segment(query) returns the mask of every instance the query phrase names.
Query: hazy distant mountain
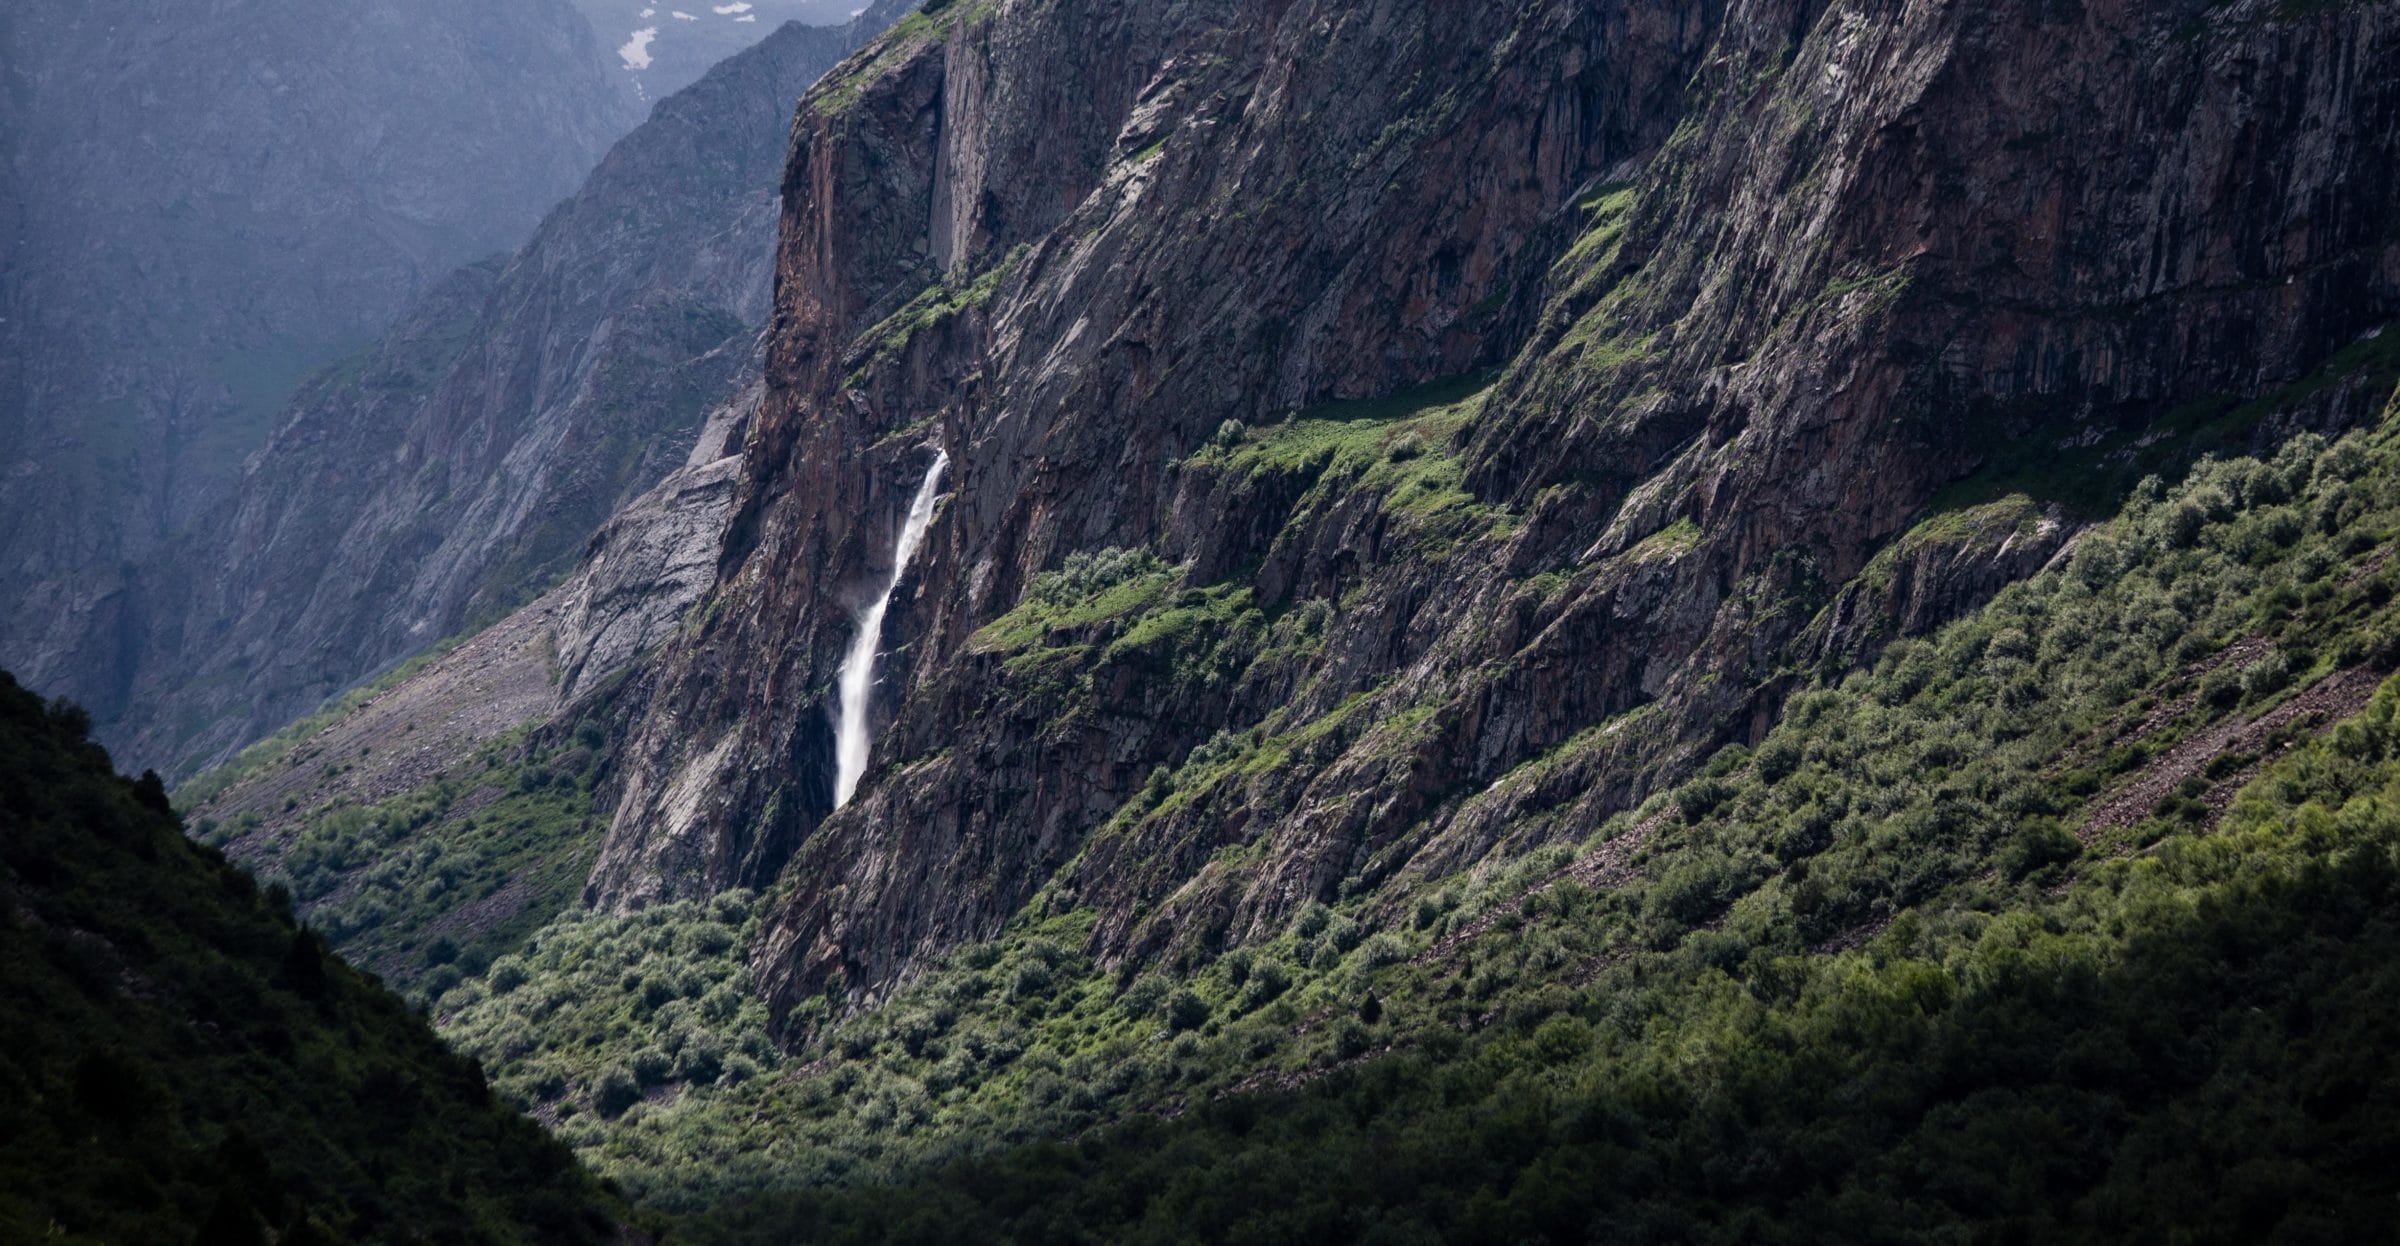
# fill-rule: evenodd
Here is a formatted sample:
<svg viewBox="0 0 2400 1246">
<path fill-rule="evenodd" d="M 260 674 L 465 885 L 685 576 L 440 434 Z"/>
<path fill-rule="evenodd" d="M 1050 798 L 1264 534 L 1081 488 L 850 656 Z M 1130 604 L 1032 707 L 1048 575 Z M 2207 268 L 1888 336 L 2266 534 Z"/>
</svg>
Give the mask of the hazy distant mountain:
<svg viewBox="0 0 2400 1246">
<path fill-rule="evenodd" d="M 864 10 L 864 0 L 680 0 L 680 4 L 658 0 L 576 0 L 607 48 L 621 89 L 644 106 L 683 89 L 721 60 L 757 42 L 788 20 L 820 26 L 843 23 Z"/>
<path fill-rule="evenodd" d="M 836 28 L 785 24 L 652 111 L 508 261 L 468 266 L 429 292 L 370 349 L 310 379 L 233 492 L 169 554 L 151 561 L 111 631 L 88 634 L 67 663 L 109 737 L 148 763 L 178 768 L 248 741 L 391 662 L 510 607 L 563 571 L 610 514 L 683 462 L 706 414 L 756 371 L 756 335 L 769 316 L 781 171 L 794 101 L 826 70 L 913 5 L 885 0 L 860 19 Z M 124 690 L 103 702 L 92 687 Z"/>
<path fill-rule="evenodd" d="M 94 669 L 77 656 L 114 645 L 134 610 L 122 569 L 170 540 L 223 491 L 303 373 L 379 333 L 432 281 L 466 261 L 515 246 L 638 117 L 606 75 L 604 50 L 567 0 L 361 0 L 335 5 L 239 0 L 205 6 L 82 0 L 13 0 L 0 11 L 0 618 L 0 654 L 32 682 L 109 702 L 116 689 L 67 674 Z"/>
</svg>

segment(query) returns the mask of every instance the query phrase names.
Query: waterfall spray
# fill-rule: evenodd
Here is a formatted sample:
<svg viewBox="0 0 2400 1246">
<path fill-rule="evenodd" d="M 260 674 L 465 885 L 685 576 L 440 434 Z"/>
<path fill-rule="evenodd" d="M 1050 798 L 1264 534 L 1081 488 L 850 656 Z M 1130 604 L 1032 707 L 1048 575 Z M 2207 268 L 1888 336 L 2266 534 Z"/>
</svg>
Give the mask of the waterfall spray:
<svg viewBox="0 0 2400 1246">
<path fill-rule="evenodd" d="M 873 604 L 859 615 L 857 633 L 840 668 L 838 684 L 839 710 L 836 739 L 836 774 L 834 808 L 839 809 L 850 801 L 867 768 L 870 741 L 868 718 L 873 682 L 873 667 L 880 648 L 884 621 L 891 599 L 930 526 L 940 480 L 948 461 L 946 453 L 938 450 L 914 496 L 896 545 L 889 577 Z"/>
</svg>

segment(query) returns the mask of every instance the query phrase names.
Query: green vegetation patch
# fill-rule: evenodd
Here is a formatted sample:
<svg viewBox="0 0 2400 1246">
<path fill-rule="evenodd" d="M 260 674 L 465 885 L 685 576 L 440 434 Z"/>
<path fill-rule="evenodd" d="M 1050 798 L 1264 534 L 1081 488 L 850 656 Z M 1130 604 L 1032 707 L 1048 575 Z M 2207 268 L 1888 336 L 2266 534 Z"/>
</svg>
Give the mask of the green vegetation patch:
<svg viewBox="0 0 2400 1246">
<path fill-rule="evenodd" d="M 1674 522 L 1646 537 L 1625 552 L 1623 557 L 1627 562 L 1640 563 L 1674 558 L 1690 551 L 1697 546 L 1701 533 L 1697 524 L 1690 516 L 1680 516 Z"/>
<path fill-rule="evenodd" d="M 1578 201 L 1575 209 L 1585 214 L 1584 232 L 1552 268 L 1553 285 L 1563 289 L 1573 289 L 1577 281 L 1608 273 L 1616 265 L 1637 202 L 1635 186 L 1630 183 L 1614 183 L 1597 188 Z"/>
<path fill-rule="evenodd" d="M 1022 243 L 996 263 L 969 279 L 946 276 L 931 283 L 902 307 L 861 334 L 858 348 L 866 358 L 848 379 L 853 385 L 876 365 L 902 352 L 918 333 L 964 311 L 988 303 L 1001 282 L 1029 249 Z"/>
<path fill-rule="evenodd" d="M 1255 482 L 1272 475 L 1301 476 L 1314 482 L 1295 507 L 1288 531 L 1301 531 L 1314 516 L 1360 494 L 1380 498 L 1380 507 L 1413 537 L 1407 551 L 1418 557 L 1438 556 L 1477 536 L 1508 531 L 1513 520 L 1504 510 L 1479 502 L 1463 488 L 1463 464 L 1451 446 L 1458 434 L 1478 417 L 1491 377 L 1480 372 L 1373 399 L 1337 403 L 1294 414 L 1281 423 L 1254 427 L 1229 420 L 1208 444 L 1182 461 L 1183 470 L 1216 473 L 1233 482 Z"/>
<path fill-rule="evenodd" d="M 1888 589 L 1903 564 L 1929 551 L 1963 549 L 1977 544 L 1994 550 L 2011 535 L 2034 533 L 2045 520 L 2044 508 L 2026 493 L 2011 493 L 1984 502 L 1968 502 L 1952 497 L 1945 509 L 1941 502 L 1931 514 L 1877 552 L 1858 575 L 1856 583 L 1879 593 Z"/>
<path fill-rule="evenodd" d="M 2000 1237 L 2218 1240 L 2374 1236 L 2400 1183 L 2380 1157 L 2400 1141 L 2387 1054 L 2400 1029 L 2400 696 L 2387 687 L 2365 716 L 2271 769 L 2217 835 L 2092 868 L 2057 898 L 2032 898 L 2010 910 L 1951 905 L 1901 919 L 1854 952 L 1644 955 L 1597 990 L 1557 990 L 1549 1006 L 1512 1010 L 1476 1032 L 1427 1034 L 1417 1045 L 1287 1092 L 1244 1093 L 1057 1141 L 959 1162 L 897 1187 L 787 1192 L 768 1222 L 818 1241 L 1115 1240 L 1563 1240 L 1796 1241 Z M 1542 926 L 1584 918 L 1595 899 L 1573 894 L 1537 911 Z M 1362 1055 L 1380 1039 L 1361 1009 L 1334 1024 L 1360 1027 Z M 704 1240 L 759 1240 L 725 1224 Z M 1539 943 L 1532 923 L 1498 942 Z"/>
<path fill-rule="evenodd" d="M 466 976 L 478 973 L 576 900 L 604 827 L 591 806 L 600 737 L 596 730 L 539 745 L 521 728 L 490 743 L 463 765 L 402 797 L 373 806 L 334 804 L 311 811 L 262 873 L 265 880 L 286 887 L 307 917 L 343 955 L 404 983 L 418 998 L 435 998 Z M 228 843 L 246 828 L 234 823 L 216 828 L 207 838 Z"/>
<path fill-rule="evenodd" d="M 927 43 L 947 39 L 955 27 L 980 21 L 998 10 L 998 0 L 930 0 L 919 9 L 902 18 L 875 41 L 871 48 L 819 82 L 804 99 L 817 115 L 835 117 L 854 108 L 870 86 L 895 70 Z"/>
<path fill-rule="evenodd" d="M 1059 633 L 1077 633 L 1142 612 L 1154 605 L 1181 580 L 1181 571 L 1145 550 L 1111 548 L 1073 553 L 1059 570 L 1037 574 L 1018 607 L 976 632 L 970 643 L 977 650 L 1008 652 L 1028 650 Z"/>
<path fill-rule="evenodd" d="M 638 1196 L 656 1190 L 665 1198 L 694 1183 L 687 1153 L 723 1128 L 716 1099 L 778 1072 L 784 1057 L 767 1036 L 767 1016 L 739 954 L 757 934 L 753 895 L 738 890 L 711 899 L 658 905 L 630 914 L 575 912 L 559 917 L 477 979 L 448 991 L 435 1005 L 442 1032 L 459 1049 L 502 1070 L 495 1087 L 519 1106 L 553 1123 L 562 1137 L 595 1153 L 607 1174 Z M 686 1121 L 702 1136 L 684 1136 Z"/>
</svg>

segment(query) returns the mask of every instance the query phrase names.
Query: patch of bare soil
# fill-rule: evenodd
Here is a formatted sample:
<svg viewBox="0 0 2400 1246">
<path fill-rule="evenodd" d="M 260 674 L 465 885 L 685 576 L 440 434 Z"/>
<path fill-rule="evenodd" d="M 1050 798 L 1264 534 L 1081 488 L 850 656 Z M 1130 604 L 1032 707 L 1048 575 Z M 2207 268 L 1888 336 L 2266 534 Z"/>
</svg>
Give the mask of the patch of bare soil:
<svg viewBox="0 0 2400 1246">
<path fill-rule="evenodd" d="M 2291 725 L 2316 725 L 2348 717 L 2364 710 L 2383 677 L 2370 667 L 2354 667 L 2326 677 L 2301 693 L 2250 719 L 2225 722 L 2187 738 L 2152 760 L 2096 805 L 2077 834 L 2086 844 L 2111 831 L 2132 827 L 2148 818 L 2162 801 L 2190 778 L 2203 775 L 2211 761 L 2230 753 L 2259 752 L 2273 735 Z M 2205 799 L 2211 810 L 2212 827 L 2242 785 L 2254 776 L 2266 759 L 2261 757 L 2236 772 L 2213 781 Z"/>
<path fill-rule="evenodd" d="M 2102 732 L 2067 755 L 2065 765 L 2069 767 L 2087 764 L 2112 746 L 2138 744 L 2154 736 L 2187 714 L 2197 704 L 2198 690 L 2194 687 L 2183 694 L 2157 704 L 2138 724 Z M 2239 639 L 2220 651 L 2187 665 L 2168 686 L 2187 685 L 2227 665 L 2249 666 L 2265 655 L 2270 647 L 2264 638 L 2252 636 Z"/>
<path fill-rule="evenodd" d="M 1524 915 L 1528 901 L 1554 889 L 1569 878 L 1593 889 L 1622 886 L 1640 874 L 1632 859 L 1664 823 L 1667 816 L 1662 812 L 1644 820 L 1560 870 L 1532 885 L 1512 902 L 1497 905 L 1428 946 L 1410 962 L 1418 966 L 1454 959 L 1460 947 L 1490 931 L 1505 915 Z"/>
<path fill-rule="evenodd" d="M 472 755 L 481 745 L 554 708 L 555 684 L 551 642 L 560 600 L 555 592 L 523 608 L 294 748 L 285 758 L 227 789 L 192 813 L 224 823 L 252 813 L 259 825 L 227 850 L 238 859 L 256 858 L 286 841 L 307 812 L 329 803 L 373 805 L 425 786 Z"/>
</svg>

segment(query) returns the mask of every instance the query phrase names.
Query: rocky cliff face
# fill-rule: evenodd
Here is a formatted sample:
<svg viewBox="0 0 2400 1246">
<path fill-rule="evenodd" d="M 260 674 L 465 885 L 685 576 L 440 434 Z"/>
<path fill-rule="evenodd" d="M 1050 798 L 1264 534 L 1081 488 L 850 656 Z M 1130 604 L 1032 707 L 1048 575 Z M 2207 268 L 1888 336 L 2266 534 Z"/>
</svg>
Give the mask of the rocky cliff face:
<svg viewBox="0 0 2400 1246">
<path fill-rule="evenodd" d="M 387 687 L 346 699 L 357 702 L 302 739 L 261 744 L 213 782 L 179 793 L 192 817 L 204 825 L 242 828 L 224 839 L 229 852 L 246 863 L 267 864 L 324 808 L 369 808 L 429 788 L 446 777 L 477 773 L 477 752 L 513 730 L 546 725 L 588 707 L 596 717 L 633 711 L 640 696 L 622 696 L 618 678 L 670 638 L 706 589 L 731 505 L 740 443 L 757 406 L 756 386 L 711 413 L 683 464 L 615 515 L 589 542 L 571 573 L 549 591 Z"/>
<path fill-rule="evenodd" d="M 777 182 L 793 100 L 830 65 L 906 8 L 895 1 L 838 28 L 787 26 L 656 109 L 509 260 L 462 271 L 431 293 L 373 350 L 314 378 L 246 469 L 235 498 L 204 519 L 166 564 L 150 569 L 149 614 L 125 624 L 129 692 L 104 719 L 132 753 L 184 772 L 266 732 L 390 663 L 522 604 L 564 575 L 596 528 L 682 461 L 707 413 L 756 373 L 756 332 L 768 314 Z"/>
<path fill-rule="evenodd" d="M 959 499 L 904 592 L 939 584 L 938 596 L 903 610 L 910 633 L 946 597 L 954 643 L 1014 602 L 1027 575 L 1078 547 L 1141 544 L 1155 528 L 1167 466 L 1227 420 L 1448 375 L 1499 358 L 1519 252 L 1553 207 L 1597 169 L 1665 138 L 1670 98 L 1700 47 L 1697 24 L 1577 17 L 1511 62 L 1483 63 L 1521 14 L 1263 19 L 1192 5 L 1134 17 L 1072 7 L 1044 17 L 955 5 L 886 44 L 878 59 L 804 105 L 786 196 L 783 299 L 770 364 L 772 386 L 729 556 L 734 623 L 719 645 L 777 651 L 772 712 L 728 715 L 729 735 L 694 751 L 727 767 L 722 776 L 682 772 L 670 788 L 719 791 L 748 836 L 729 856 L 771 872 L 827 804 L 815 771 L 827 745 L 821 701 L 861 586 L 873 582 L 925 438 L 884 435 L 927 418 L 954 452 Z M 598 891 L 619 897 L 718 883 L 710 872 L 603 865 Z M 681 827 L 633 791 L 626 819 L 649 849 L 682 842 Z M 1109 72 L 1090 82 L 1043 49 L 1077 48 Z M 1471 124 L 1452 84 L 1463 79 L 1491 98 Z M 1427 109 L 1455 115 L 1456 127 L 1387 125 Z M 1400 174 L 1440 160 L 1472 173 L 1458 180 Z M 772 771 L 747 772 L 751 749 L 791 759 Z M 1296 94 L 1257 98 L 1261 68 Z M 1593 47 L 1620 39 L 1632 50 L 1604 65 Z M 789 627 L 815 639 L 790 648 L 767 638 Z M 1449 257 L 1441 274 L 1419 267 L 1427 252 Z M 1110 803 L 1109 784 L 1083 798 Z"/>
<path fill-rule="evenodd" d="M 767 386 L 710 600 L 664 660 L 589 897 L 616 906 L 786 880 L 754 965 L 780 1007 L 827 990 L 872 999 L 941 948 L 991 935 L 1030 904 L 1096 910 L 1095 949 L 1112 960 L 1198 953 L 1277 929 L 1297 906 L 1589 830 L 1723 741 L 1761 732 L 1794 679 L 1946 618 L 2052 558 L 2094 501 L 2197 452 L 2361 419 L 2382 396 L 2353 372 L 2400 302 L 2400 6 L 1893 4 L 1741 0 L 1721 5 L 1184 3 L 1062 4 L 952 3 L 906 23 L 807 97 L 789 158 Z M 888 575 L 893 527 L 934 448 L 950 454 L 949 494 L 889 616 L 874 762 L 858 801 L 831 810 L 830 685 L 862 597 Z"/>
<path fill-rule="evenodd" d="M 0 17 L 0 73 L 8 100 L 0 127 L 0 256 L 0 581 L 0 656 L 36 684 L 87 700 L 104 718 L 124 708 L 130 688 L 129 658 L 154 618 L 181 612 L 179 602 L 150 593 L 137 566 L 175 542 L 220 501 L 303 374 L 380 333 L 420 292 L 462 263 L 515 246 L 637 118 L 605 76 L 601 48 L 566 0 L 375 2 L 329 6 L 270 0 L 207 6 L 24 0 Z"/>
</svg>

